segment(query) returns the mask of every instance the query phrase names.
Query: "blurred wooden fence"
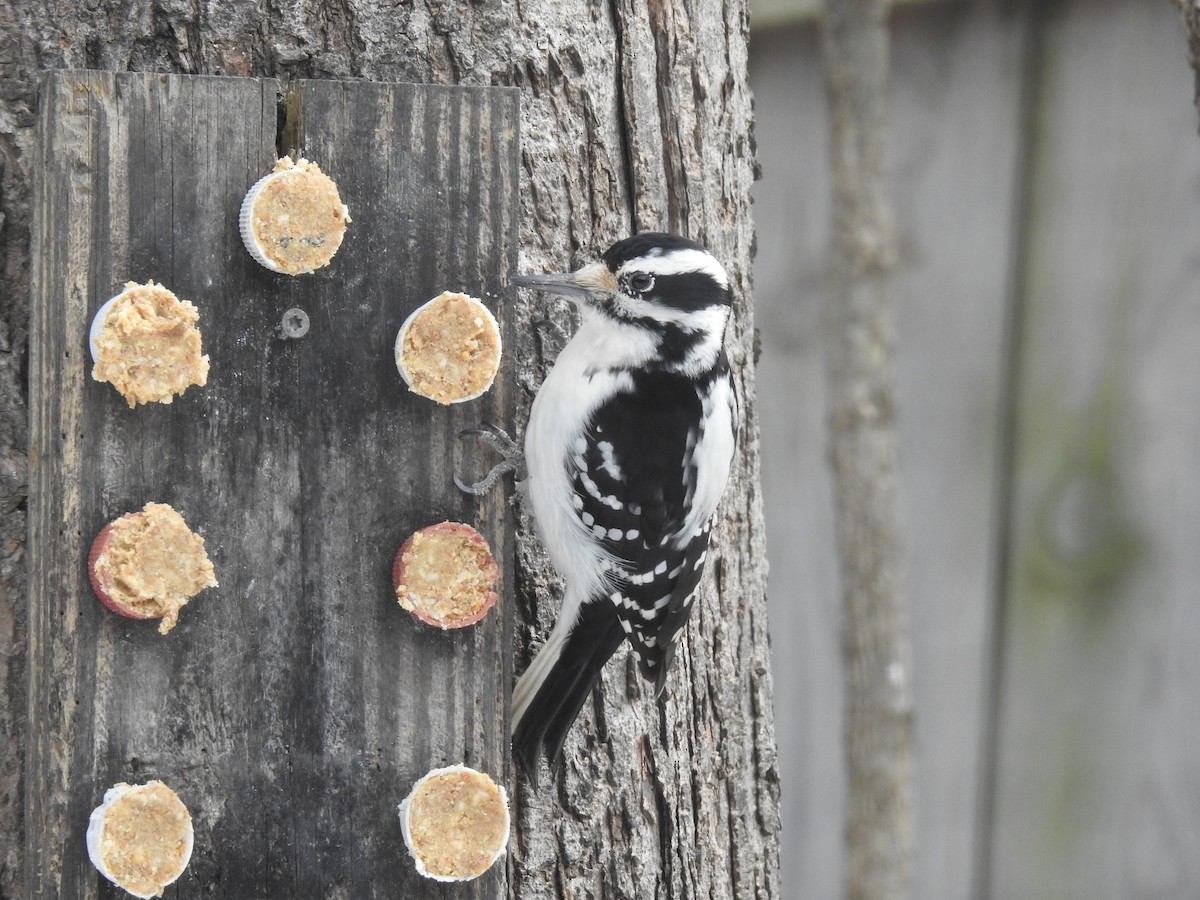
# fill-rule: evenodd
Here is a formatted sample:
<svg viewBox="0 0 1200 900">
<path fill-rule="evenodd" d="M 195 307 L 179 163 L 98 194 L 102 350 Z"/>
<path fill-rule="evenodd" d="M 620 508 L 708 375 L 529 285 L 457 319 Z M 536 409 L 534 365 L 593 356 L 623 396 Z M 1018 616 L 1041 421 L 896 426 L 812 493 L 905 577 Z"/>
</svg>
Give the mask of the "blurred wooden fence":
<svg viewBox="0 0 1200 900">
<path fill-rule="evenodd" d="M 918 899 L 1196 898 L 1200 891 L 1200 148 L 1184 31 L 1168 0 L 1065 0 L 1020 11 L 990 3 L 940 4 L 893 13 L 892 156 L 902 258 L 894 279 L 909 575 L 917 669 L 920 831 Z M 842 769 L 838 594 L 824 415 L 822 268 L 828 240 L 827 129 L 819 43 L 815 25 L 755 34 L 751 61 L 764 180 L 758 185 L 756 299 L 763 346 L 760 376 L 780 753 L 784 795 L 784 883 L 795 900 L 840 894 Z"/>
</svg>

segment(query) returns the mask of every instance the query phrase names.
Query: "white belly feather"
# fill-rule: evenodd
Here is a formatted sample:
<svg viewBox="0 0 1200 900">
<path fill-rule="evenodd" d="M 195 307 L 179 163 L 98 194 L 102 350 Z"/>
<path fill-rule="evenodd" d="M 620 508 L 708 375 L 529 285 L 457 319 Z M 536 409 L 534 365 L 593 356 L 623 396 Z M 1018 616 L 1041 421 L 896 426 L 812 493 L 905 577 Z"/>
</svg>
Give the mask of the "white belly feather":
<svg viewBox="0 0 1200 900">
<path fill-rule="evenodd" d="M 556 570 L 567 579 L 562 618 L 572 622 L 578 605 L 603 587 L 606 554 L 581 521 L 571 502 L 573 493 L 566 461 L 579 450 L 586 426 L 600 403 L 617 392 L 631 388 L 632 380 L 620 367 L 638 365 L 655 353 L 655 338 L 643 329 L 617 322 L 607 317 L 587 313 L 580 328 L 561 353 L 533 401 L 525 443 L 525 458 L 528 476 L 527 489 L 538 532 Z M 605 359 L 605 369 L 589 369 L 590 360 Z"/>
</svg>

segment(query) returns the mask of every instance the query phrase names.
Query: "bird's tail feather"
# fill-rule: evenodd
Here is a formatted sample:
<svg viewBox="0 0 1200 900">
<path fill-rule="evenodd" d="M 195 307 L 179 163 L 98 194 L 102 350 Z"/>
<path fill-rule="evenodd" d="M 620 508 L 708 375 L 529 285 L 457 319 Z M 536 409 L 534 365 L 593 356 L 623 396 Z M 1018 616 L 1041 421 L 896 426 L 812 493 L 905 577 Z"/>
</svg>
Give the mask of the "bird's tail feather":
<svg viewBox="0 0 1200 900">
<path fill-rule="evenodd" d="M 603 602 L 582 603 L 578 616 L 572 624 L 560 622 L 543 648 L 517 683 L 513 697 L 513 753 L 532 780 L 536 781 L 538 752 L 543 748 L 552 768 L 560 755 L 565 738 L 605 664 L 624 639 L 624 633 L 611 607 Z"/>
</svg>

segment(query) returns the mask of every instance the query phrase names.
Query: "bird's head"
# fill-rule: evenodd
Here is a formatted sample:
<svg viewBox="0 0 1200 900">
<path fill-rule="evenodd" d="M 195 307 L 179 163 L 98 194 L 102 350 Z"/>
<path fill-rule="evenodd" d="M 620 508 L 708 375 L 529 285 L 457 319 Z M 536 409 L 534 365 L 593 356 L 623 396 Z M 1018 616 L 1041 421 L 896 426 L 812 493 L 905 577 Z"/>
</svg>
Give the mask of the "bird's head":
<svg viewBox="0 0 1200 900">
<path fill-rule="evenodd" d="M 599 260 L 570 273 L 515 277 L 518 286 L 538 289 L 574 300 L 583 317 L 610 334 L 621 332 L 649 337 L 654 356 L 645 357 L 643 365 L 696 375 L 713 369 L 724 361 L 723 338 L 732 303 L 727 274 L 721 264 L 699 244 L 673 234 L 645 233 L 614 243 Z"/>
<path fill-rule="evenodd" d="M 717 320 L 722 333 L 731 303 L 728 277 L 722 265 L 699 244 L 679 236 L 662 233 L 644 233 L 615 243 L 596 261 L 570 273 L 522 276 L 513 279 L 518 286 L 540 289 L 572 299 L 584 310 L 589 308 L 609 316 L 653 328 L 676 326 L 692 331 L 711 328 Z"/>
</svg>

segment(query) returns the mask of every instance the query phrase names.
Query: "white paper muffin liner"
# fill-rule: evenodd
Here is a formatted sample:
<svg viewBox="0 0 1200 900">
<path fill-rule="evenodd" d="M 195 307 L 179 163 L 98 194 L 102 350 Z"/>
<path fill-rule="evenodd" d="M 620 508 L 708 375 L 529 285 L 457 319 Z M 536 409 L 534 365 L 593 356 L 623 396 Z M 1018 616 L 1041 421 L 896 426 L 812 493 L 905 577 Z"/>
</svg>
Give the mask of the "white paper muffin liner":
<svg viewBox="0 0 1200 900">
<path fill-rule="evenodd" d="M 403 360 L 403 352 L 404 342 L 409 330 L 416 319 L 425 309 L 438 300 L 446 293 L 460 293 L 458 292 L 443 292 L 416 308 L 406 319 L 399 330 L 394 346 L 394 358 L 399 374 L 409 388 L 420 394 L 413 386 L 410 374 Z M 503 349 L 498 322 L 489 308 L 476 298 L 463 294 L 481 310 L 484 317 L 496 334 L 498 358 L 503 358 Z M 492 388 L 499 367 L 483 387 L 475 393 L 448 401 L 452 403 L 461 403 L 477 399 Z"/>
<path fill-rule="evenodd" d="M 441 882 L 457 882 L 473 880 L 483 874 L 472 876 L 448 876 L 431 873 L 413 848 L 410 833 L 411 803 L 419 789 L 429 780 L 444 774 L 461 773 L 476 775 L 486 774 L 461 764 L 457 764 L 432 770 L 416 782 L 408 795 L 398 806 L 398 810 L 403 837 L 410 856 L 414 861 L 418 873 L 426 878 Z M 505 813 L 503 838 L 484 872 L 488 870 L 506 852 L 509 839 L 511 820 L 509 812 L 508 797 L 505 788 L 493 780 L 499 792 Z"/>
<path fill-rule="evenodd" d="M 86 834 L 86 844 L 90 860 L 97 870 L 108 880 L 133 896 L 146 900 L 161 895 L 158 891 L 140 893 L 122 885 L 108 869 L 104 862 L 100 851 L 106 817 L 111 806 L 119 799 L 135 787 L 126 783 L 118 783 L 106 792 L 102 803 L 91 813 Z M 194 846 L 194 831 L 189 820 L 189 825 L 186 835 L 185 849 L 179 873 L 162 885 L 163 888 L 173 883 L 186 871 Z"/>
<path fill-rule="evenodd" d="M 289 169 L 281 171 L 272 172 L 259 179 L 249 190 L 245 196 L 239 212 L 239 231 L 244 245 L 256 262 L 273 272 L 288 274 L 267 256 L 263 247 L 254 234 L 252 224 L 254 204 L 262 190 L 273 180 L 294 174 L 298 170 Z"/>
<path fill-rule="evenodd" d="M 98 355 L 97 340 L 108 314 L 117 300 L 121 298 L 126 291 L 122 292 L 112 297 L 100 306 L 93 318 L 89 332 L 89 349 L 93 364 L 98 363 Z"/>
</svg>

